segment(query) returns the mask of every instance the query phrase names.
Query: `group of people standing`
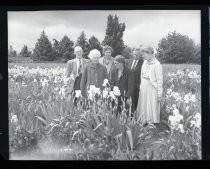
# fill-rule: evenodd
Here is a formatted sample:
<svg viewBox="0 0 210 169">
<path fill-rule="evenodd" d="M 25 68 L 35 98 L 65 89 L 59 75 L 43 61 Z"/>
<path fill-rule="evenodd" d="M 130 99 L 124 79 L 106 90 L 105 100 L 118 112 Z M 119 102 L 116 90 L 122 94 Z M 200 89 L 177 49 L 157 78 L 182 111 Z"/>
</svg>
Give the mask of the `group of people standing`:
<svg viewBox="0 0 210 169">
<path fill-rule="evenodd" d="M 133 117 L 135 111 L 135 117 L 139 120 L 143 122 L 160 123 L 160 103 L 162 95 L 163 90 L 162 86 L 163 82 L 162 67 L 159 61 L 155 57 L 154 50 L 151 46 L 147 46 L 142 48 L 134 48 L 132 52 L 133 58 L 131 59 L 125 59 L 125 56 L 119 55 L 112 57 L 113 49 L 109 46 L 105 46 L 103 49 L 103 56 L 101 56 L 101 52 L 96 49 L 91 50 L 88 55 L 89 59 L 83 58 L 83 49 L 79 46 L 74 47 L 74 53 L 77 58 L 67 61 L 67 77 L 73 78 L 74 82 L 73 90 L 80 90 L 83 97 L 87 97 L 87 90 L 88 86 L 93 85 L 102 90 L 104 89 L 103 83 L 104 79 L 108 79 L 111 89 L 111 91 L 115 85 L 119 88 L 121 94 L 118 98 L 118 105 L 122 105 L 121 104 L 122 97 L 125 100 L 127 109 L 131 104 L 131 111 Z M 118 106 L 118 113 L 122 112 L 120 106 Z"/>
</svg>

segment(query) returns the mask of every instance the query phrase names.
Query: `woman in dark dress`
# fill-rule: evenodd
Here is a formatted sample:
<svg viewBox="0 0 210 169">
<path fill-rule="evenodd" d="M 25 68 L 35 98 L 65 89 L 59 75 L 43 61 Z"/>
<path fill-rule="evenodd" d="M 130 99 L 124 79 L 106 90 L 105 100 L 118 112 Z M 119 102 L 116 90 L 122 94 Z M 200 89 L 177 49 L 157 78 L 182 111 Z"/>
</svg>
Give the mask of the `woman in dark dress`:
<svg viewBox="0 0 210 169">
<path fill-rule="evenodd" d="M 131 101 L 131 96 L 133 89 L 132 91 L 133 84 L 132 86 L 133 80 L 132 74 L 131 74 L 129 69 L 125 66 L 125 58 L 121 55 L 117 55 L 114 59 L 114 63 L 116 67 L 117 68 L 111 71 L 111 74 L 110 83 L 112 91 L 115 85 L 116 86 L 119 88 L 121 95 L 122 96 L 118 96 L 118 101 L 117 114 L 121 113 L 122 109 L 122 100 L 124 100 L 126 102 L 125 107 L 128 114 L 129 105 Z"/>
</svg>

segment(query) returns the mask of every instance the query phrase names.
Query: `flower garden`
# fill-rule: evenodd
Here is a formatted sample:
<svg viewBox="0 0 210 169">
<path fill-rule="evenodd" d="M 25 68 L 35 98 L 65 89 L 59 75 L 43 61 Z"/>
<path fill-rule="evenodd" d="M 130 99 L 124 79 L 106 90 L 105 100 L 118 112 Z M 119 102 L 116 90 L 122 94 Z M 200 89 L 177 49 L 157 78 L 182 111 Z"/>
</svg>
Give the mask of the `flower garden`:
<svg viewBox="0 0 210 169">
<path fill-rule="evenodd" d="M 106 88 L 102 91 L 94 86 L 90 86 L 88 93 L 88 99 L 84 100 L 81 96 L 81 91 L 76 91 L 75 95 L 71 95 L 72 87 L 72 83 L 71 79 L 65 77 L 66 69 L 58 67 L 50 68 L 31 68 L 19 66 L 15 66 L 9 69 L 9 135 L 10 159 L 69 160 L 186 160 L 197 160 L 201 159 L 201 76 L 198 71 L 186 69 L 182 70 L 168 72 L 164 75 L 163 92 L 163 99 L 161 102 L 161 123 L 156 125 L 152 124 L 145 126 L 134 118 L 128 117 L 125 112 L 125 104 L 122 105 L 122 111 L 120 115 L 116 116 L 117 107 L 116 98 L 120 93 L 116 86 L 112 92 L 108 87 L 108 81 L 103 81 Z M 115 103 L 112 108 L 113 102 Z"/>
</svg>

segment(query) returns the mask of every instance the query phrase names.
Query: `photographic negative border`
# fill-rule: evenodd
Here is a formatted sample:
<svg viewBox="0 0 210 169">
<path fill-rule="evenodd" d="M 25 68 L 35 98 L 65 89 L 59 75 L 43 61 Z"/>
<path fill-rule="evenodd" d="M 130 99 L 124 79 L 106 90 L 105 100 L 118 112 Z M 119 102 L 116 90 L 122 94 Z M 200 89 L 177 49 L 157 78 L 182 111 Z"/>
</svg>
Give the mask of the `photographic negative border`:
<svg viewBox="0 0 210 169">
<path fill-rule="evenodd" d="M 45 5 L 47 6 L 4 6 L 0 7 L 0 52 L 1 56 L 0 76 L 1 101 L 0 126 L 0 144 L 1 146 L 0 151 L 0 155 L 1 159 L 8 160 L 9 158 L 9 148 L 8 125 L 8 56 L 8 42 L 7 11 L 27 11 L 62 10 L 154 10 L 201 10 L 201 73 L 201 83 L 202 87 L 201 91 L 202 101 L 201 105 L 202 117 L 202 160 L 210 160 L 210 145 L 208 141 L 210 137 L 209 112 L 209 93 L 206 91 L 209 91 L 209 59 L 209 35 L 209 29 L 208 6 L 206 5 L 160 5 L 117 5 L 119 6 L 111 5 L 87 5 L 89 6 L 81 5 L 57 6 L 52 6 Z"/>
</svg>

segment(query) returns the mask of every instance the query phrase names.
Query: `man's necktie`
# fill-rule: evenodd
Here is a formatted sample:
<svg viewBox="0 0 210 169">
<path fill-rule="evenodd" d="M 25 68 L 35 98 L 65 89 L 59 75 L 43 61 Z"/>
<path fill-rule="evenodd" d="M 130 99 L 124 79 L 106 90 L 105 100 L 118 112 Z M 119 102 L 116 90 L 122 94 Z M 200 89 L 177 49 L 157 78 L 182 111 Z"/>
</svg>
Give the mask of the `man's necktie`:
<svg viewBox="0 0 210 169">
<path fill-rule="evenodd" d="M 138 61 L 139 60 L 136 60 L 134 66 L 133 70 L 134 69 L 135 69 L 137 65 Z"/>
<path fill-rule="evenodd" d="M 82 66 L 81 59 L 79 59 L 79 63 L 78 74 L 79 76 L 82 72 Z"/>
<path fill-rule="evenodd" d="M 137 60 L 134 60 L 133 64 L 132 65 L 131 69 L 134 69 L 136 65 Z"/>
</svg>

